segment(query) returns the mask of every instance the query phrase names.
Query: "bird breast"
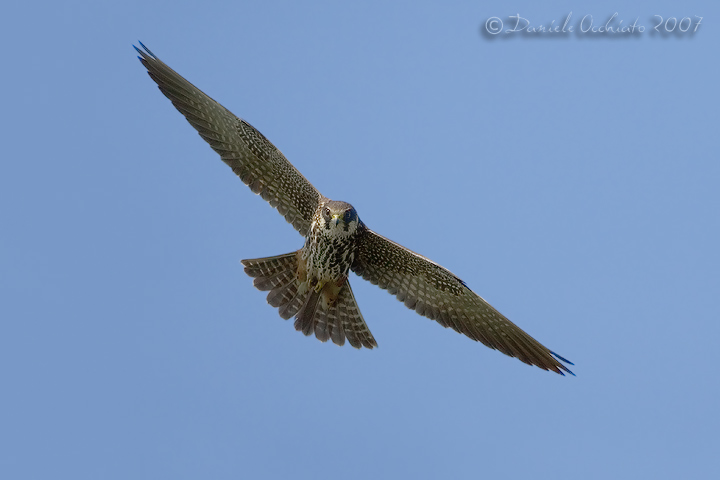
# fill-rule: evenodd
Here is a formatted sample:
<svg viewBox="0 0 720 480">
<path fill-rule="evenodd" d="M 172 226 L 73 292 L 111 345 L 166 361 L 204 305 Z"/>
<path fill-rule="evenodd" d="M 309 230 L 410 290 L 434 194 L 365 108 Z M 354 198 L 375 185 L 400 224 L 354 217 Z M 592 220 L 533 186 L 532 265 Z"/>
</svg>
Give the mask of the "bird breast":
<svg viewBox="0 0 720 480">
<path fill-rule="evenodd" d="M 321 289 L 324 284 L 329 282 L 336 283 L 344 281 L 347 277 L 355 255 L 354 240 L 353 236 L 337 236 L 332 234 L 334 229 L 316 228 L 314 224 L 303 248 L 303 257 L 306 261 L 308 278 L 312 284 L 321 284 L 316 287 Z"/>
</svg>

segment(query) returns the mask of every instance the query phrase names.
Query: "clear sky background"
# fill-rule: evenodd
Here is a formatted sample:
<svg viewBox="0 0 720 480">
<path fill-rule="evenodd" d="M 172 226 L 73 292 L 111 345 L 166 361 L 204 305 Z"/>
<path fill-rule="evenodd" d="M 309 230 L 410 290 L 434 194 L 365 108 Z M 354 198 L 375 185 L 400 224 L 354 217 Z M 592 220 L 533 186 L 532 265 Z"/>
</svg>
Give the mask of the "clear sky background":
<svg viewBox="0 0 720 480">
<path fill-rule="evenodd" d="M 613 478 L 716 478 L 720 471 L 719 282 L 718 52 L 720 45 L 720 9 L 715 2 L 513 2 L 245 2 L 14 2 L 3 7 L 3 48 L 0 199 L 0 477 L 7 479 L 502 478 L 604 479 Z M 131 46 L 139 40 L 197 86 L 260 130 L 328 197 L 352 202 L 368 227 L 442 264 L 543 344 L 574 361 L 576 377 L 564 377 L 522 364 L 413 313 L 385 292 L 353 275 L 351 280 L 358 302 L 380 348 L 371 351 L 320 343 L 293 330 L 251 285 L 238 260 L 286 253 L 301 247 L 303 239 L 273 210 L 233 175 L 149 79 Z M 602 26 L 615 11 L 626 26 L 637 20 L 646 30 L 635 35 L 585 34 L 481 34 L 487 18 L 520 14 L 535 26 L 568 23 L 577 30 L 585 14 Z M 658 16 L 704 18 L 696 33 L 653 33 Z"/>
</svg>

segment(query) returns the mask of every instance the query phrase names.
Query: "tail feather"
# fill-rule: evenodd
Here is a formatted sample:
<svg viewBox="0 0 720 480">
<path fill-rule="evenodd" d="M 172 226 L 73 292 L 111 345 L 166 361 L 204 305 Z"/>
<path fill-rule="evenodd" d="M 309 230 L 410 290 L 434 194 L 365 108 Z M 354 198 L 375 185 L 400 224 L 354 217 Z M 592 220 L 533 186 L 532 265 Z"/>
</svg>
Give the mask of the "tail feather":
<svg viewBox="0 0 720 480">
<path fill-rule="evenodd" d="M 297 315 L 294 325 L 296 330 L 301 331 L 307 336 L 311 335 L 315 331 L 314 327 L 316 314 L 320 297 L 320 293 L 313 289 Z"/>
<path fill-rule="evenodd" d="M 278 308 L 279 315 L 284 319 L 295 317 L 294 327 L 308 336 L 313 334 L 321 341 L 331 340 L 336 344 L 342 346 L 346 339 L 354 348 L 375 348 L 377 344 L 366 324 L 358 307 L 348 280 L 339 287 L 334 284 L 328 284 L 319 292 L 309 287 L 305 278 L 298 273 L 301 260 L 300 251 L 287 254 L 259 259 L 242 260 L 246 273 L 254 278 L 254 286 L 260 290 L 268 291 L 267 300 L 270 305 Z"/>
<path fill-rule="evenodd" d="M 321 304 L 316 311 L 315 328 L 315 334 L 318 339 L 324 342 L 330 339 L 336 344 L 342 346 L 345 342 L 345 335 L 339 313 L 342 309 L 343 305 L 339 294 L 342 289 L 327 284 L 321 293 L 321 297 L 326 300 L 325 305 Z M 332 296 L 329 302 L 327 296 L 323 298 L 323 294 Z"/>
<path fill-rule="evenodd" d="M 317 308 L 315 313 L 314 324 L 314 332 L 317 339 L 324 342 L 332 338 L 334 343 L 342 346 L 345 342 L 344 335 L 338 336 L 338 329 L 336 325 L 336 317 L 333 313 L 334 307 L 330 307 L 329 309 Z"/>
<path fill-rule="evenodd" d="M 287 304 L 295 295 L 297 293 L 298 287 L 297 283 L 293 278 L 290 282 L 272 289 L 267 296 L 267 303 L 274 307 L 280 307 Z"/>
<path fill-rule="evenodd" d="M 279 315 L 286 320 L 291 318 L 298 313 L 304 304 L 307 297 L 307 284 L 301 284 L 297 289 L 293 297 L 285 304 L 279 307 Z"/>
<path fill-rule="evenodd" d="M 342 319 L 340 313 L 342 308 L 338 308 L 337 313 L 333 319 L 332 327 L 329 333 L 332 340 L 336 345 L 342 346 L 345 342 L 346 334 L 342 326 Z M 352 342 L 350 346 L 354 346 Z"/>
<path fill-rule="evenodd" d="M 255 287 L 260 290 L 263 291 L 273 290 L 289 283 L 294 280 L 294 276 L 289 272 L 281 272 L 272 276 L 266 277 L 256 277 L 253 283 Z"/>
<path fill-rule="evenodd" d="M 298 252 L 292 252 L 292 253 L 270 257 L 255 259 L 249 259 L 241 261 L 245 268 L 245 272 L 250 276 L 255 278 L 254 283 L 255 287 L 260 290 L 267 291 L 286 284 L 295 277 L 297 269 L 297 260 Z"/>
<path fill-rule="evenodd" d="M 349 281 L 346 281 L 340 292 L 337 304 L 341 306 L 339 314 L 343 330 L 351 345 L 356 348 L 360 348 L 363 346 L 370 349 L 377 347 L 377 343 L 364 320 L 351 289 Z"/>
<path fill-rule="evenodd" d="M 316 337 L 323 342 L 332 339 L 333 343 L 343 346 L 346 338 L 351 346 L 357 348 L 373 348 L 378 346 L 367 326 L 358 307 L 348 280 L 346 280 L 339 289 L 336 300 L 324 308 L 322 303 L 316 308 L 314 329 Z"/>
<path fill-rule="evenodd" d="M 343 327 L 343 332 L 351 346 L 358 348 L 362 348 L 362 343 L 359 339 L 356 333 L 354 328 L 352 328 L 352 323 L 349 319 L 351 316 L 348 311 L 349 310 L 348 306 L 344 302 L 338 312 L 338 318 L 340 323 Z"/>
</svg>

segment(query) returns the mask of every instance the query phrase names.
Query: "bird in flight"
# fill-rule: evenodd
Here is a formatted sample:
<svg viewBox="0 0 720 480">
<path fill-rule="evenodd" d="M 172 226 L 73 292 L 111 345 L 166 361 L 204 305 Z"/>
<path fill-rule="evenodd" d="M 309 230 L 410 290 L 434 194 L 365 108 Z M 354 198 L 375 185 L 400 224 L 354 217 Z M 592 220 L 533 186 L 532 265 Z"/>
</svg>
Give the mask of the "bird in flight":
<svg viewBox="0 0 720 480">
<path fill-rule="evenodd" d="M 140 60 L 161 91 L 242 181 L 269 203 L 306 239 L 298 251 L 270 257 L 242 260 L 246 273 L 254 279 L 254 287 L 268 292 L 267 302 L 278 309 L 283 320 L 295 317 L 294 327 L 308 336 L 313 334 L 321 341 L 331 340 L 342 347 L 346 340 L 355 348 L 374 348 L 377 343 L 365 322 L 354 297 L 348 278 L 351 271 L 392 294 L 409 308 L 426 317 L 527 364 L 561 374 L 572 373 L 563 363 L 573 364 L 539 343 L 466 286 L 462 280 L 438 264 L 372 231 L 361 221 L 355 208 L 349 203 L 327 199 L 298 171 L 272 143 L 246 121 L 237 117 L 170 68 L 140 42 L 142 49 L 135 47 Z"/>
</svg>

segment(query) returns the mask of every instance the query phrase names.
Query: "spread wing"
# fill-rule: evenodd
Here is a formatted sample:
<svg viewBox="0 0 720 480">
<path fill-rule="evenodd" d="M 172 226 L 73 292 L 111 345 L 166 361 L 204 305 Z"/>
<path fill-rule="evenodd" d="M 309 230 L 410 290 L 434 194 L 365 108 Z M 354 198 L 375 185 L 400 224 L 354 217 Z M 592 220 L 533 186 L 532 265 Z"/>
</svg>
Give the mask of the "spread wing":
<svg viewBox="0 0 720 480">
<path fill-rule="evenodd" d="M 275 208 L 303 235 L 307 234 L 321 195 L 284 156 L 279 150 L 258 131 L 244 120 L 240 119 L 189 82 L 156 57 L 147 47 L 140 43 L 142 50 L 136 47 L 140 60 L 161 91 L 186 118 L 208 144 L 213 148 L 240 179 Z"/>
<path fill-rule="evenodd" d="M 518 327 L 465 285 L 463 281 L 441 266 L 365 228 L 361 236 L 352 270 L 365 279 L 394 295 L 408 307 L 420 314 L 486 345 L 529 364 L 564 375 L 563 371 L 573 373 L 559 361 L 573 364 L 546 348 Z"/>
</svg>

